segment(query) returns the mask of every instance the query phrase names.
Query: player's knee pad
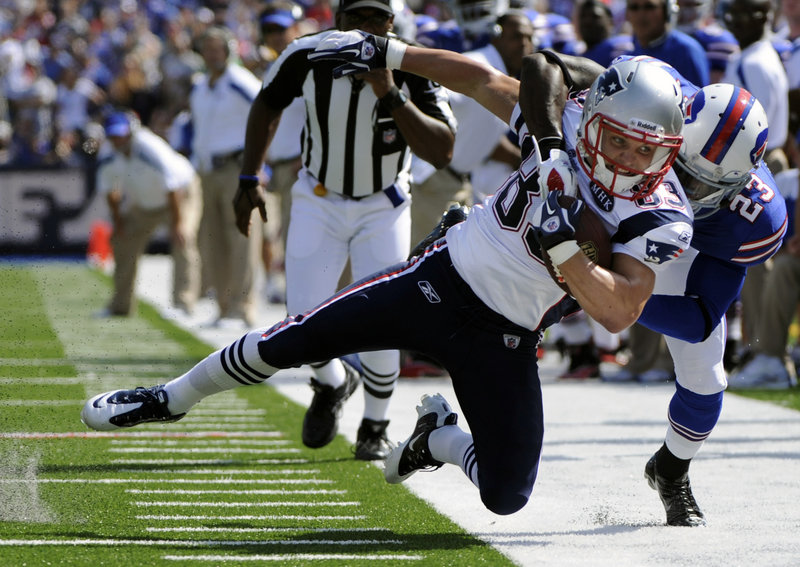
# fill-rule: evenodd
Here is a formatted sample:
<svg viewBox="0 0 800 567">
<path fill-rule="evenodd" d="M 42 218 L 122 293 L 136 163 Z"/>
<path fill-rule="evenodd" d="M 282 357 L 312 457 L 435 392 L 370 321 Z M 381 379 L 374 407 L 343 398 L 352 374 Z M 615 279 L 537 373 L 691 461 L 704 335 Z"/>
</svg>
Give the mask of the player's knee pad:
<svg viewBox="0 0 800 567">
<path fill-rule="evenodd" d="M 676 383 L 676 391 L 669 404 L 669 418 L 673 428 L 677 427 L 687 431 L 688 436 L 690 431 L 695 435 L 705 438 L 714 427 L 719 419 L 722 407 L 723 393 L 719 392 L 714 394 L 697 394 Z"/>
</svg>

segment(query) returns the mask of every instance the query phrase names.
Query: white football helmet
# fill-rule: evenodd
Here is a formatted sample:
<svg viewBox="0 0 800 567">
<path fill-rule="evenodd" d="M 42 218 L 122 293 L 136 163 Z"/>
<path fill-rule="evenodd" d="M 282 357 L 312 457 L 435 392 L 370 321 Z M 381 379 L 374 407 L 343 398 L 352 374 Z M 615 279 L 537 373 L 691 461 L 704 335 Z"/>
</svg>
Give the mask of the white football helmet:
<svg viewBox="0 0 800 567">
<path fill-rule="evenodd" d="M 702 88 L 689 99 L 687 106 L 683 142 L 674 169 L 694 210 L 695 218 L 702 218 L 716 212 L 722 202 L 742 190 L 750 180 L 750 171 L 762 158 L 766 149 L 768 134 L 768 121 L 763 107 L 753 95 L 745 89 L 729 84 L 717 83 Z"/>
<path fill-rule="evenodd" d="M 683 121 L 683 98 L 679 83 L 668 73 L 654 64 L 643 61 L 627 60 L 612 65 L 596 79 L 587 93 L 578 133 L 577 151 L 582 159 L 578 160 L 587 175 L 607 194 L 632 201 L 647 196 L 655 190 L 675 160 L 681 145 Z M 619 136 L 636 145 L 656 146 L 650 161 L 644 168 L 636 168 L 619 162 L 610 155 L 607 144 Z"/>
<path fill-rule="evenodd" d="M 477 37 L 487 34 L 491 36 L 497 34 L 496 25 L 496 20 L 509 10 L 509 0 L 499 0 L 495 1 L 485 0 L 449 0 L 455 18 L 462 32 L 465 37 Z"/>
</svg>

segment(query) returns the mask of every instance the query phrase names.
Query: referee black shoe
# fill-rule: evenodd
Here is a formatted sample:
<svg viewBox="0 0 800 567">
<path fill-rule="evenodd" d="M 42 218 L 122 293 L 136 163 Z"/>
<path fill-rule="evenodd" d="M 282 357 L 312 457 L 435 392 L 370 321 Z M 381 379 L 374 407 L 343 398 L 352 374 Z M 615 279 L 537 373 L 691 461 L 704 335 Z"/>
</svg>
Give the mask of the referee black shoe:
<svg viewBox="0 0 800 567">
<path fill-rule="evenodd" d="M 707 525 L 703 513 L 700 509 L 692 493 L 689 480 L 688 473 L 675 480 L 668 480 L 658 474 L 656 468 L 656 454 L 646 464 L 644 475 L 650 487 L 657 491 L 666 511 L 667 524 L 673 526 L 683 526 L 694 527 Z"/>
<path fill-rule="evenodd" d="M 302 439 L 304 445 L 310 448 L 320 448 L 330 443 L 335 437 L 338 431 L 338 423 L 344 402 L 349 398 L 358 386 L 362 372 L 358 360 L 355 355 L 340 358 L 346 371 L 345 382 L 337 388 L 324 384 L 313 378 L 309 382 L 315 393 L 303 420 Z"/>
<path fill-rule="evenodd" d="M 355 458 L 358 460 L 370 461 L 377 460 L 385 460 L 393 448 L 393 444 L 389 440 L 386 431 L 390 420 L 381 420 L 381 421 L 364 418 L 361 423 L 357 433 L 357 440 L 354 449 Z"/>
<path fill-rule="evenodd" d="M 396 484 L 404 481 L 419 470 L 435 470 L 441 467 L 444 463 L 433 458 L 429 448 L 428 442 L 431 432 L 446 425 L 456 425 L 458 416 L 452 410 L 447 401 L 439 394 L 432 395 L 424 395 L 421 400 L 421 404 L 417 407 L 418 419 L 414 430 L 408 439 L 392 450 L 386 460 L 384 471 L 385 480 L 389 483 Z"/>
<path fill-rule="evenodd" d="M 133 390 L 120 390 L 104 393 L 93 397 L 86 402 L 81 412 L 81 421 L 90 428 L 101 431 L 109 431 L 151 422 L 173 422 L 183 418 L 186 414 L 171 414 L 168 408 L 168 396 L 162 384 L 148 388 L 138 387 Z"/>
</svg>

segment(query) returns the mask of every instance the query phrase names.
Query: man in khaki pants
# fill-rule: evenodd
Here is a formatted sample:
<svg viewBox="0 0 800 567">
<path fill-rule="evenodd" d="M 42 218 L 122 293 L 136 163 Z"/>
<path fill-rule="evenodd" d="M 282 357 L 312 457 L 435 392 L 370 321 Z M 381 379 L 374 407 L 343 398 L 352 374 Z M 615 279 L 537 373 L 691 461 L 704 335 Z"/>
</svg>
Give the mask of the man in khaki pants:
<svg viewBox="0 0 800 567">
<path fill-rule="evenodd" d="M 199 39 L 199 48 L 207 71 L 195 84 L 190 97 L 191 122 L 193 135 L 191 146 L 191 159 L 200 176 L 203 196 L 203 216 L 199 231 L 200 248 L 203 266 L 203 288 L 214 288 L 219 311 L 215 326 L 234 328 L 255 326 L 256 301 L 254 280 L 262 238 L 260 234 L 251 234 L 249 238 L 242 236 L 236 228 L 232 205 L 238 179 L 250 107 L 262 84 L 251 72 L 233 62 L 231 58 L 235 41 L 229 29 L 214 26 L 208 29 Z"/>
<path fill-rule="evenodd" d="M 174 305 L 190 314 L 198 298 L 200 286 L 200 258 L 197 246 L 197 234 L 202 208 L 199 179 L 189 161 L 171 148 L 166 142 L 148 129 L 140 126 L 135 116 L 129 113 L 117 112 L 109 116 L 106 122 L 106 136 L 114 152 L 98 171 L 98 188 L 106 197 L 111 213 L 113 224 L 112 245 L 115 259 L 114 292 L 111 302 L 101 316 L 128 316 L 134 304 L 134 288 L 138 261 L 155 229 L 161 225 L 168 224 L 170 231 L 171 250 L 174 263 L 172 300 Z"/>
</svg>

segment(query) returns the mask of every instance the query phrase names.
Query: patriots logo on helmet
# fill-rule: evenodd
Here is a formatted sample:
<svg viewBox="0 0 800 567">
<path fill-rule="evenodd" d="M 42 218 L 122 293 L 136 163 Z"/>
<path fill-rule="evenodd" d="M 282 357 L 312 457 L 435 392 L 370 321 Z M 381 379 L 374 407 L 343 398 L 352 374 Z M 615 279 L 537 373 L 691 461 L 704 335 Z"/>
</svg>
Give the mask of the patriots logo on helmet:
<svg viewBox="0 0 800 567">
<path fill-rule="evenodd" d="M 612 67 L 603 73 L 598 79 L 595 98 L 595 106 L 606 97 L 611 96 L 625 88 L 620 79 L 617 69 Z"/>
<path fill-rule="evenodd" d="M 684 250 L 677 246 L 660 242 L 656 242 L 646 238 L 646 253 L 645 260 L 650 263 L 661 264 L 667 261 L 678 258 Z"/>
</svg>

